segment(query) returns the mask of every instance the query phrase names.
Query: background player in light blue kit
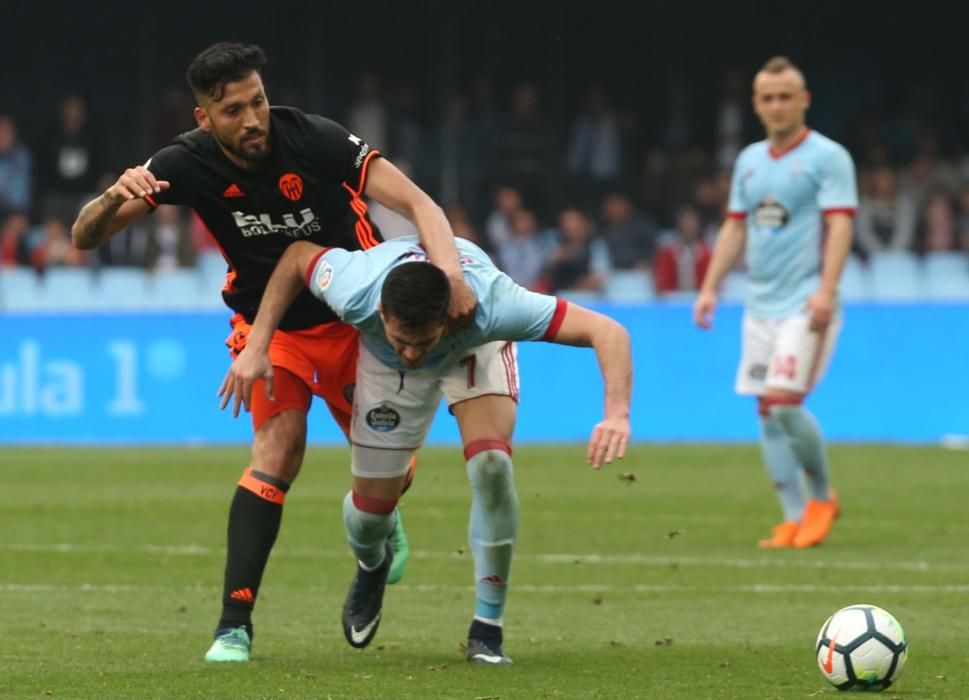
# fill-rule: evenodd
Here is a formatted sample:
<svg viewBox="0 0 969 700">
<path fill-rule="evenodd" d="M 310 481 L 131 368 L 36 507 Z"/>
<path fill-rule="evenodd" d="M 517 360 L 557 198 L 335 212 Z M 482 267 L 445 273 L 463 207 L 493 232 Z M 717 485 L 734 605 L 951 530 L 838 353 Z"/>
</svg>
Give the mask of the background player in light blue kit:
<svg viewBox="0 0 969 700">
<path fill-rule="evenodd" d="M 605 386 L 604 419 L 595 426 L 588 447 L 588 461 L 596 468 L 624 455 L 630 432 L 629 413 L 632 373 L 629 338 L 625 328 L 605 316 L 553 297 L 527 291 L 497 269 L 484 252 L 468 241 L 457 239 L 460 263 L 479 304 L 472 326 L 450 333 L 446 332 L 450 285 L 444 273 L 431 263 L 416 236 L 386 242 L 366 251 L 349 251 L 301 242 L 293 243 L 282 257 L 266 289 L 245 350 L 231 368 L 222 387 L 223 408 L 234 395 L 236 414 L 242 401 L 248 408 L 254 381 L 264 378 L 267 393 L 272 391 L 272 367 L 267 354 L 269 340 L 282 315 L 305 284 L 343 320 L 361 330 L 352 424 L 352 489 L 344 500 L 344 522 L 349 543 L 359 563 L 343 611 L 344 634 L 353 647 L 367 647 L 378 629 L 385 581 L 392 556 L 387 539 L 394 525 L 394 511 L 412 454 L 423 444 L 443 393 L 459 425 L 472 493 L 469 537 L 475 568 L 476 602 L 466 653 L 469 661 L 494 664 L 511 663 L 503 651 L 502 623 L 512 555 L 518 531 L 519 509 L 513 478 L 511 443 L 519 394 L 515 340 L 540 340 L 595 348 Z"/>
<path fill-rule="evenodd" d="M 804 120 L 811 101 L 802 72 L 784 56 L 769 60 L 753 80 L 753 106 L 766 131 L 767 139 L 747 146 L 738 157 L 733 172 L 727 218 L 719 233 L 711 263 L 694 307 L 694 321 L 702 328 L 710 328 L 717 301 L 716 289 L 746 246 L 748 286 L 743 329 L 742 356 L 735 383 L 738 393 L 757 396 L 762 429 L 761 445 L 766 467 L 777 488 L 784 519 L 760 545 L 767 548 L 814 546 L 825 540 L 838 513 L 837 499 L 829 484 L 825 449 L 817 423 L 801 402 L 820 379 L 831 357 L 842 323 L 837 296 L 838 283 L 851 246 L 853 219 L 858 202 L 853 161 L 844 147 L 808 128 Z M 806 475 L 807 498 L 800 481 Z"/>
</svg>

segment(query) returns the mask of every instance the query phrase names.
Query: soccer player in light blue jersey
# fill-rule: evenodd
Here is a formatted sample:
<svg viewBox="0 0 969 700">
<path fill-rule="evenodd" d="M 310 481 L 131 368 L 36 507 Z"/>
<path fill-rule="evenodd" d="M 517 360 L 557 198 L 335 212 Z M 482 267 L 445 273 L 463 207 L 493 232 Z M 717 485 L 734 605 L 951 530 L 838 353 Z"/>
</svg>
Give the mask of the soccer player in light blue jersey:
<svg viewBox="0 0 969 700">
<path fill-rule="evenodd" d="M 748 278 L 741 357 L 736 380 L 737 393 L 756 396 L 762 429 L 761 445 L 766 468 L 775 484 L 783 512 L 783 520 L 760 545 L 766 548 L 811 547 L 825 540 L 839 511 L 836 495 L 829 485 L 826 451 L 816 419 L 802 406 L 805 396 L 819 381 L 831 358 L 842 323 L 837 291 L 840 277 L 851 246 L 857 198 L 854 164 L 846 148 L 805 126 L 805 114 L 811 102 L 802 72 L 785 57 L 774 57 L 757 73 L 753 85 L 753 106 L 765 129 L 767 138 L 745 148 L 738 157 L 733 172 L 727 217 L 719 233 L 711 262 L 694 307 L 694 320 L 703 329 L 711 328 L 719 284 L 745 249 Z"/>
<path fill-rule="evenodd" d="M 502 624 L 512 556 L 518 530 L 519 508 L 513 478 L 511 443 L 517 409 L 518 375 L 515 340 L 537 340 L 595 348 L 605 387 L 604 419 L 593 428 L 586 458 L 596 468 L 624 455 L 630 432 L 629 416 L 632 370 L 628 332 L 614 320 L 570 303 L 524 289 L 498 270 L 483 251 L 468 241 L 457 239 L 461 268 L 479 303 L 471 326 L 448 333 L 446 313 L 451 293 L 447 276 L 432 263 L 416 237 L 404 237 L 361 251 L 325 248 L 304 241 L 291 244 L 282 257 L 266 289 L 246 347 L 231 368 L 222 387 L 223 408 L 233 396 L 236 415 L 242 402 L 248 408 L 254 382 L 262 378 L 271 396 L 273 369 L 267 353 L 272 332 L 304 285 L 343 320 L 361 331 L 350 438 L 352 445 L 352 488 L 344 500 L 344 520 L 348 541 L 359 563 L 343 609 L 344 634 L 353 647 L 367 647 L 379 625 L 385 580 L 393 554 L 387 541 L 394 525 L 395 509 L 412 454 L 423 444 L 443 394 L 460 428 L 472 496 L 469 537 L 474 564 L 476 604 L 468 636 L 467 658 L 473 662 L 492 664 L 511 663 L 503 651 Z"/>
</svg>

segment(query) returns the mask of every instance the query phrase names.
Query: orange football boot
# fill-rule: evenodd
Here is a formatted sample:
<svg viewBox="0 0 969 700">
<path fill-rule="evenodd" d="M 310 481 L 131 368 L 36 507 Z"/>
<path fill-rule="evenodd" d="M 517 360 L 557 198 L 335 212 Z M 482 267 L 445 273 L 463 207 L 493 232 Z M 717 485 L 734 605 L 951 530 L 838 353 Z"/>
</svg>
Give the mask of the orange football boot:
<svg viewBox="0 0 969 700">
<path fill-rule="evenodd" d="M 794 538 L 792 544 L 796 548 L 806 548 L 815 546 L 823 542 L 828 537 L 835 519 L 840 515 L 840 507 L 836 493 L 832 490 L 828 500 L 809 499 L 806 505 L 801 525 Z"/>
<path fill-rule="evenodd" d="M 794 521 L 786 521 L 772 528 L 772 536 L 768 539 L 763 539 L 758 542 L 758 546 L 763 549 L 786 548 L 791 547 L 798 532 L 800 525 Z"/>
</svg>

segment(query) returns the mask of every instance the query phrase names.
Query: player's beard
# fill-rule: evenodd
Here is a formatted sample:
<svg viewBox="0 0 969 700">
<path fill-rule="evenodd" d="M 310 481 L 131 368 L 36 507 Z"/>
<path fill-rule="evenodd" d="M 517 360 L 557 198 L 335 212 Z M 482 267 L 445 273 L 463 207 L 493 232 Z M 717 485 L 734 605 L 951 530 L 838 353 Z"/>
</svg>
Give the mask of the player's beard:
<svg viewBox="0 0 969 700">
<path fill-rule="evenodd" d="M 216 133 L 216 137 L 223 148 L 242 160 L 250 167 L 255 170 L 261 169 L 268 161 L 271 154 L 271 141 L 268 133 L 263 132 L 265 135 L 265 145 L 260 151 L 253 151 L 245 148 L 243 140 L 236 144 L 222 138 Z M 247 137 L 243 135 L 243 139 Z"/>
</svg>

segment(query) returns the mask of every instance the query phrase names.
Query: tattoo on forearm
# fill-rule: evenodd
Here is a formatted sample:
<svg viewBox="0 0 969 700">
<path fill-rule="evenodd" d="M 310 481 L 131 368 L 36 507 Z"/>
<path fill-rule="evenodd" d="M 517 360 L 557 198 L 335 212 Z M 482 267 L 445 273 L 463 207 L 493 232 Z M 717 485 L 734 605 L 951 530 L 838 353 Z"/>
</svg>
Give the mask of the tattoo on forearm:
<svg viewBox="0 0 969 700">
<path fill-rule="evenodd" d="M 75 239 L 78 247 L 85 248 L 95 247 L 101 244 L 106 236 L 108 224 L 120 207 L 121 203 L 112 204 L 103 194 L 102 195 L 84 206 L 79 214 L 75 227 L 76 231 Z"/>
</svg>

